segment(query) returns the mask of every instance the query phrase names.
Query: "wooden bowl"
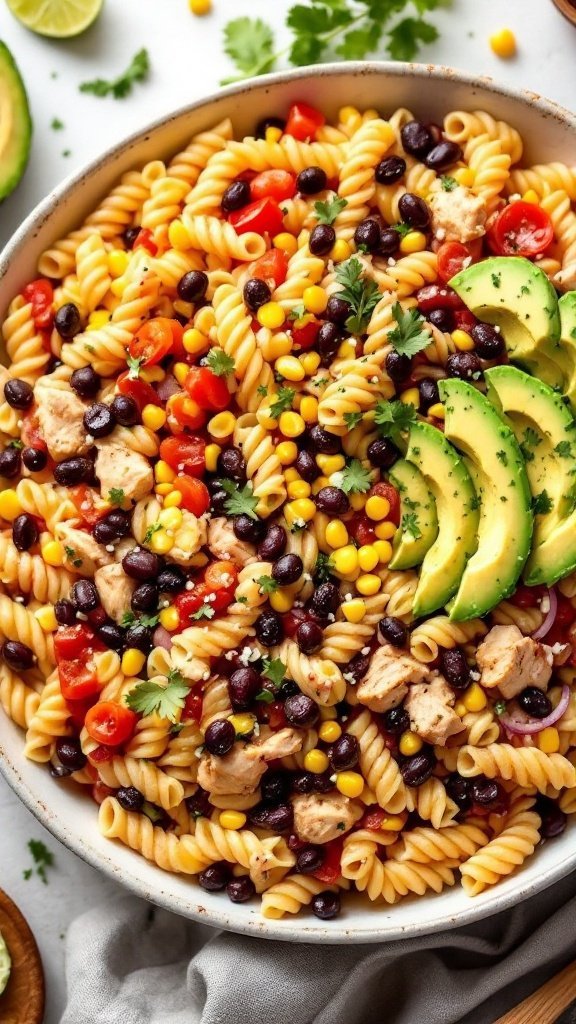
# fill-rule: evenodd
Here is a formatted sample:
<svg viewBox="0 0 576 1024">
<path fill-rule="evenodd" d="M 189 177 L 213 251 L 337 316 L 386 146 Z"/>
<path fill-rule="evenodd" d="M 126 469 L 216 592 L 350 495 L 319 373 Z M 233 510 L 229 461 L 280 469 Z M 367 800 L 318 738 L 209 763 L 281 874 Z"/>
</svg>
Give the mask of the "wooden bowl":
<svg viewBox="0 0 576 1024">
<path fill-rule="evenodd" d="M 12 962 L 11 974 L 6 989 L 0 997 L 0 1019 L 3 1024 L 41 1024 L 44 1016 L 45 990 L 43 967 L 36 942 L 26 921 L 16 906 L 4 891 L 0 889 L 0 930 L 8 948 Z"/>
<path fill-rule="evenodd" d="M 552 0 L 560 11 L 571 23 L 576 25 L 576 4 L 575 0 Z"/>
</svg>

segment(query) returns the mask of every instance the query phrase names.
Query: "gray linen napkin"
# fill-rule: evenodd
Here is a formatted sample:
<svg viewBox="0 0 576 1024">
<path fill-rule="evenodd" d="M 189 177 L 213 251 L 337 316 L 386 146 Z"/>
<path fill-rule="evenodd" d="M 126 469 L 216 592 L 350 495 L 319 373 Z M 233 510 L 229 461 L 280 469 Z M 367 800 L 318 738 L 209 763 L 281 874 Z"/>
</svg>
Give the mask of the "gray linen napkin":
<svg viewBox="0 0 576 1024">
<path fill-rule="evenodd" d="M 60 1024 L 318 1024 L 491 1024 L 576 956 L 576 873 L 510 911 L 471 926 L 400 942 L 357 946 L 299 945 L 221 933 L 160 910 L 130 896 L 86 912 L 70 926 L 66 945 L 69 1000 Z"/>
</svg>

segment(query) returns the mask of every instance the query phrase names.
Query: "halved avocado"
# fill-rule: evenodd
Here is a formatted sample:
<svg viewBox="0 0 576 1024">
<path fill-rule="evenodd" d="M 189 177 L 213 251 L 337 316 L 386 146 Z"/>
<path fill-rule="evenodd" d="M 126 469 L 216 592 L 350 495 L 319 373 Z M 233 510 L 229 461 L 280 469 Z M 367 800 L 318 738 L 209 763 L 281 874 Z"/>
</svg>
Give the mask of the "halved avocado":
<svg viewBox="0 0 576 1024">
<path fill-rule="evenodd" d="M 427 615 L 444 606 L 457 590 L 468 560 L 476 549 L 479 514 L 478 509 L 479 503 L 469 474 L 461 458 L 439 430 L 430 424 L 419 421 L 411 425 L 406 459 L 419 470 L 435 501 L 439 533 L 423 559 L 413 610 L 415 617 Z"/>
<path fill-rule="evenodd" d="M 485 614 L 498 603 L 512 593 L 529 554 L 533 523 L 530 492 L 524 462 L 516 439 L 511 429 L 500 417 L 489 400 L 471 385 L 461 380 L 451 379 L 439 382 L 440 395 L 445 404 L 445 436 L 465 454 L 472 469 L 480 500 L 480 517 L 477 549 L 466 565 L 457 592 L 449 605 L 450 618 L 461 621 Z"/>
<path fill-rule="evenodd" d="M 558 301 L 561 327 L 561 334 L 560 343 L 566 379 L 565 394 L 574 413 L 576 413 L 576 291 L 571 291 L 564 294 Z"/>
<path fill-rule="evenodd" d="M 393 542 L 394 554 L 389 564 L 391 569 L 406 569 L 419 565 L 438 535 L 438 523 L 435 502 L 420 471 L 412 464 L 404 460 L 398 460 L 389 473 L 390 480 L 400 493 L 400 502 L 401 522 Z"/>
<path fill-rule="evenodd" d="M 0 201 L 12 192 L 22 177 L 27 164 L 30 150 L 32 126 L 27 96 L 23 82 L 13 57 L 4 43 L 0 41 Z"/>
</svg>

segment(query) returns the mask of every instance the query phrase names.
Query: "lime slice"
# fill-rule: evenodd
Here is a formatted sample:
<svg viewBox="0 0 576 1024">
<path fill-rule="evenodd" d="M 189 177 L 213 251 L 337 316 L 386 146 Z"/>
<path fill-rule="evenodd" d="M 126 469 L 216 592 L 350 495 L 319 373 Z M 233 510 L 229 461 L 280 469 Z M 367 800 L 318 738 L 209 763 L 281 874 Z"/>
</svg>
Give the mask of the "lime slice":
<svg viewBox="0 0 576 1024">
<path fill-rule="evenodd" d="M 14 16 L 27 28 L 39 34 L 55 38 L 64 38 L 78 35 L 83 32 L 93 23 L 100 13 L 104 0 L 6 0 L 9 8 Z"/>
<path fill-rule="evenodd" d="M 9 979 L 11 968 L 11 959 L 6 945 L 0 932 L 0 996 L 4 991 Z"/>
</svg>

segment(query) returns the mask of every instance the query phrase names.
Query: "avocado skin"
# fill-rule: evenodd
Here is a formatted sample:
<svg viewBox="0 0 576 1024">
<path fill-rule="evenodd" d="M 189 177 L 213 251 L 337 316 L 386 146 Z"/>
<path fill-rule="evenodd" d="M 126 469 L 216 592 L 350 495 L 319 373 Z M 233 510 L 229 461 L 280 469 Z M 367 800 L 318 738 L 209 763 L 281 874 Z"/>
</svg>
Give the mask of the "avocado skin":
<svg viewBox="0 0 576 1024">
<path fill-rule="evenodd" d="M 6 148 L 0 155 L 0 202 L 10 194 L 22 178 L 29 158 L 32 133 L 32 123 L 26 91 L 19 71 L 11 53 L 4 43 L 0 40 L 0 93 L 4 99 L 12 107 L 13 129 Z"/>
<path fill-rule="evenodd" d="M 389 564 L 390 568 L 399 570 L 411 568 L 421 563 L 430 547 L 436 539 L 438 532 L 438 522 L 435 502 L 422 475 L 414 465 L 404 460 L 399 460 L 389 472 L 390 479 L 400 494 L 401 522 L 393 542 L 394 554 Z M 408 529 L 403 529 L 404 516 L 415 515 L 415 523 L 420 533 L 420 537 L 414 537 Z"/>
</svg>

